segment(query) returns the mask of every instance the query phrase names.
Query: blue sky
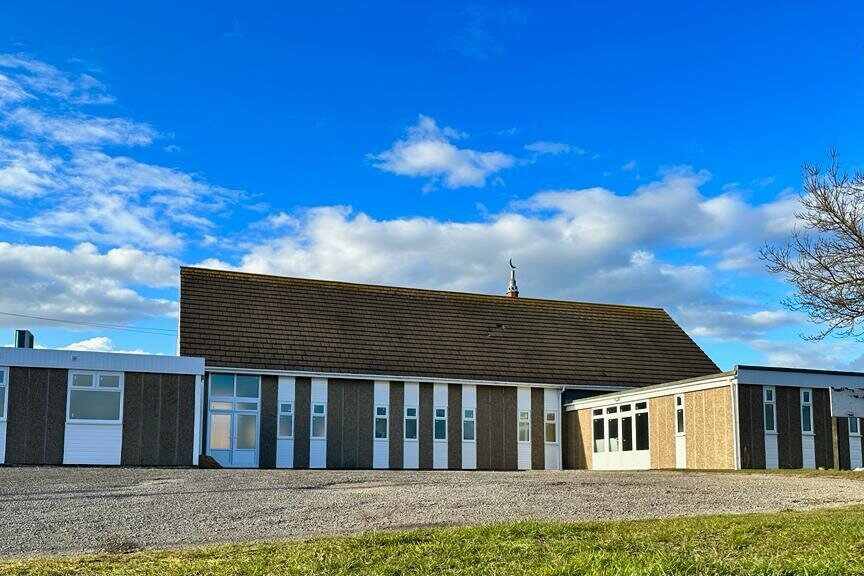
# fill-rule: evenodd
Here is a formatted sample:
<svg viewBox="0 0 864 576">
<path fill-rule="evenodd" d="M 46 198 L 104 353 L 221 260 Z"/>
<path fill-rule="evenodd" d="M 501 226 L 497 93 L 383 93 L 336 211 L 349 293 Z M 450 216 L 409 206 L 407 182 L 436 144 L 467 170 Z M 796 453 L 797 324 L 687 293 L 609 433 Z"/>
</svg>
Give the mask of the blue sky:
<svg viewBox="0 0 864 576">
<path fill-rule="evenodd" d="M 833 146 L 850 169 L 861 164 L 864 51 L 860 4 L 729 5 L 719 12 L 691 3 L 642 5 L 498 3 L 389 3 L 320 6 L 210 3 L 190 6 L 153 2 L 138 6 L 68 3 L 47 9 L 26 2 L 0 6 L 0 255 L 0 311 L 105 325 L 64 324 L 0 315 L 1 328 L 31 327 L 43 346 L 173 353 L 176 335 L 177 265 L 200 264 L 280 274 L 495 293 L 505 291 L 509 256 L 519 265 L 522 295 L 664 306 L 724 369 L 742 362 L 864 369 L 861 344 L 848 341 L 804 342 L 798 336 L 813 329 L 779 304 L 789 287 L 765 274 L 755 254 L 762 243 L 780 241 L 792 228 L 802 162 L 820 162 Z M 108 325 L 155 329 L 147 333 L 113 329 Z"/>
</svg>

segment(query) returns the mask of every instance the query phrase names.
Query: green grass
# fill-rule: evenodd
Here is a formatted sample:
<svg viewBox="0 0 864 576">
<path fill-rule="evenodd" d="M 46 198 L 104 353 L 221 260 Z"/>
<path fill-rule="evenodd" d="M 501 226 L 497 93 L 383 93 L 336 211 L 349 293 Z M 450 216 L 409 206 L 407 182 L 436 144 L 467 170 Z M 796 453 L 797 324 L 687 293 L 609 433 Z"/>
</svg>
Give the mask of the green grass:
<svg viewBox="0 0 864 576">
<path fill-rule="evenodd" d="M 353 574 L 522 574 L 529 575 L 576 574 L 618 575 L 631 574 L 687 574 L 698 575 L 741 574 L 864 574 L 864 507 L 735 516 L 718 516 L 644 521 L 579 523 L 575 524 L 531 522 L 473 527 L 427 529 L 318 539 L 218 546 L 193 549 L 26 559 L 0 564 L 0 574 L 220 575 Z"/>
</svg>

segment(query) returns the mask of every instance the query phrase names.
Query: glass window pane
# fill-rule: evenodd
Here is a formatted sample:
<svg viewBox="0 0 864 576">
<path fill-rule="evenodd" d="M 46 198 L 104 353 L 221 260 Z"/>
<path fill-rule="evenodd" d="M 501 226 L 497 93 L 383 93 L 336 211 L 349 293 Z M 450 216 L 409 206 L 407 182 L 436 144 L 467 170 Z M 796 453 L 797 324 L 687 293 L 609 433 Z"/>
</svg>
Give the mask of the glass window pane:
<svg viewBox="0 0 864 576">
<path fill-rule="evenodd" d="M 602 409 L 594 409 L 593 412 L 594 415 L 602 415 L 603 411 Z"/>
<path fill-rule="evenodd" d="M 289 414 L 293 413 L 293 405 L 290 403 L 282 403 L 280 407 L 280 410 L 282 413 Z"/>
<path fill-rule="evenodd" d="M 72 385 L 74 386 L 89 387 L 93 385 L 93 374 L 73 374 L 73 378 Z"/>
<path fill-rule="evenodd" d="M 530 421 L 522 419 L 520 419 L 518 423 L 518 442 L 530 442 Z"/>
<path fill-rule="evenodd" d="M 236 402 L 236 410 L 257 411 L 258 407 L 258 402 Z"/>
<path fill-rule="evenodd" d="M 615 413 L 617 413 L 617 407 L 610 407 L 606 409 L 606 413 L 610 414 Z"/>
<path fill-rule="evenodd" d="M 849 425 L 849 432 L 852 434 L 858 434 L 860 430 L 860 423 L 857 417 L 848 417 Z M 0 397 L 0 410 L 2 410 L 2 397 Z M 0 389 L 0 394 L 2 394 L 2 389 Z"/>
<path fill-rule="evenodd" d="M 446 420 L 436 418 L 434 426 L 434 440 L 446 440 L 446 430 L 447 424 Z"/>
<path fill-rule="evenodd" d="M 106 388 L 119 388 L 120 384 L 120 379 L 119 375 L 100 375 L 99 380 L 99 386 Z"/>
<path fill-rule="evenodd" d="M 621 419 L 621 442 L 623 451 L 632 451 L 633 447 L 633 441 L 632 417 L 628 417 Z"/>
<path fill-rule="evenodd" d="M 323 415 L 325 412 L 325 408 L 324 404 L 315 404 L 313 407 L 313 412 L 314 414 Z"/>
<path fill-rule="evenodd" d="M 802 431 L 807 432 L 812 432 L 811 411 L 811 406 L 805 404 L 802 408 Z"/>
<path fill-rule="evenodd" d="M 472 409 L 465 409 L 464 412 L 464 418 L 467 419 L 474 419 L 474 410 Z"/>
<path fill-rule="evenodd" d="M 0 418 L 5 418 L 5 406 L 6 386 L 0 386 Z"/>
<path fill-rule="evenodd" d="M 446 411 L 445 409 L 437 408 L 439 409 L 435 409 L 435 417 L 438 418 L 442 418 L 446 417 Z"/>
<path fill-rule="evenodd" d="M 236 396 L 241 397 L 258 398 L 259 394 L 259 376 L 237 375 L 236 378 L 236 388 L 237 386 Z"/>
<path fill-rule="evenodd" d="M 635 404 L 635 406 L 637 410 L 640 410 L 647 409 L 647 403 L 645 402 L 640 402 Z"/>
<path fill-rule="evenodd" d="M 605 452 L 605 442 L 604 421 L 602 418 L 593 420 L 594 448 L 594 452 Z"/>
<path fill-rule="evenodd" d="M 318 439 L 324 438 L 326 434 L 326 429 L 325 420 L 324 416 L 319 415 L 315 415 L 312 419 L 312 437 Z"/>
<path fill-rule="evenodd" d="M 405 420 L 405 438 L 411 440 L 417 440 L 417 422 L 416 418 L 409 418 Z"/>
<path fill-rule="evenodd" d="M 684 413 L 683 409 L 676 409 L 676 429 L 677 433 L 684 433 L 685 429 L 684 422 Z"/>
<path fill-rule="evenodd" d="M 649 425 L 648 412 L 645 413 L 640 413 L 636 415 L 636 450 L 649 450 Z"/>
<path fill-rule="evenodd" d="M 626 405 L 622 405 L 620 408 L 621 413 L 622 412 L 626 412 L 631 411 L 632 405 L 628 405 L 630 404 Z"/>
<path fill-rule="evenodd" d="M 550 443 L 557 442 L 557 428 L 555 422 L 547 422 L 545 425 L 545 441 Z"/>
<path fill-rule="evenodd" d="M 471 420 L 467 420 L 463 422 L 463 439 L 467 441 L 475 441 L 475 421 Z"/>
<path fill-rule="evenodd" d="M 210 392 L 211 396 L 234 396 L 234 380 L 233 375 L 227 374 L 210 374 L 210 380 L 211 390 Z"/>
<path fill-rule="evenodd" d="M 1 370 L 0 371 L 0 384 L 4 384 L 5 382 L 5 371 Z"/>
<path fill-rule="evenodd" d="M 213 401 L 210 405 L 212 410 L 231 410 L 233 405 L 231 402 L 227 402 Z"/>
<path fill-rule="evenodd" d="M 551 422 L 552 422 L 556 421 L 557 416 L 557 412 L 546 412 L 545 417 L 546 421 Z"/>
<path fill-rule="evenodd" d="M 375 429 L 374 433 L 376 439 L 388 439 L 388 418 L 375 418 Z"/>
<path fill-rule="evenodd" d="M 376 407 L 376 415 L 381 416 L 386 416 L 387 414 L 387 407 L 383 407 L 379 406 L 380 407 Z"/>
<path fill-rule="evenodd" d="M 774 404 L 765 404 L 765 431 L 775 431 L 775 419 Z"/>
<path fill-rule="evenodd" d="M 677 406 L 682 406 L 683 404 L 683 398 L 679 396 L 676 396 L 676 401 L 675 399 L 676 405 Z"/>
<path fill-rule="evenodd" d="M 230 428 L 231 416 L 227 414 L 211 414 L 210 419 L 211 424 L 209 437 L 211 450 L 226 450 L 230 449 Z"/>
<path fill-rule="evenodd" d="M 101 420 L 118 421 L 120 417 L 121 403 L 121 396 L 119 392 L 98 390 L 81 390 L 71 389 L 70 394 L 70 419 L 91 420 Z"/>
<path fill-rule="evenodd" d="M 284 414 L 279 417 L 279 428 L 278 435 L 284 437 L 293 437 L 293 415 L 288 414 Z"/>
<path fill-rule="evenodd" d="M 417 415 L 417 409 L 412 407 L 408 407 L 410 408 L 406 408 L 406 416 L 411 417 L 416 417 Z"/>
<path fill-rule="evenodd" d="M 255 449 L 257 444 L 256 436 L 257 434 L 257 416 L 248 414 L 236 414 L 237 422 L 237 449 Z"/>
<path fill-rule="evenodd" d="M 612 452 L 618 451 L 620 447 L 619 443 L 618 426 L 618 419 L 612 419 L 608 421 L 609 437 L 608 439 L 609 451 Z"/>
</svg>

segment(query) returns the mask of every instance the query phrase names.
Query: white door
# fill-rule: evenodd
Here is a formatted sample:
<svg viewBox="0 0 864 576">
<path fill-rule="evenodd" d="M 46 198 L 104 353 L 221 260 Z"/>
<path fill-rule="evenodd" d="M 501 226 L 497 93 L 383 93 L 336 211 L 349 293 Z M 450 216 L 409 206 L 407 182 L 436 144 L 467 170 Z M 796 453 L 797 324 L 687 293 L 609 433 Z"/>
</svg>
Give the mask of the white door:
<svg viewBox="0 0 864 576">
<path fill-rule="evenodd" d="M 257 467 L 259 460 L 258 448 L 259 432 L 260 378 L 256 376 L 225 374 L 211 374 L 209 396 L 208 454 L 224 467 Z"/>
</svg>

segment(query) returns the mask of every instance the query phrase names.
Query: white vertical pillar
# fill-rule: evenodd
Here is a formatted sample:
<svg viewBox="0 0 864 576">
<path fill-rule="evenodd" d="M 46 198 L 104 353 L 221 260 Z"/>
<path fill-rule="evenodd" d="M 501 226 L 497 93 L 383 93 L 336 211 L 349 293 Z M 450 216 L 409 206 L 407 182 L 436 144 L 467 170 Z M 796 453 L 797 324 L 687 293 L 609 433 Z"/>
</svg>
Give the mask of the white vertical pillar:
<svg viewBox="0 0 864 576">
<path fill-rule="evenodd" d="M 532 440 L 538 441 L 542 443 L 542 438 L 536 439 L 532 439 L 530 435 L 531 427 L 531 387 L 519 386 L 517 390 L 517 468 L 520 470 L 527 470 L 531 469 L 531 446 Z M 519 436 L 519 424 L 520 418 L 526 411 L 528 417 L 529 435 L 527 441 L 520 441 Z"/>
<path fill-rule="evenodd" d="M 283 404 L 288 404 L 291 408 L 291 419 L 294 423 L 296 419 L 295 384 L 295 377 L 280 376 L 278 380 L 277 428 L 277 445 L 276 468 L 293 468 L 294 464 L 294 430 L 290 430 L 290 436 L 280 434 L 278 421 L 282 416 L 282 408 Z"/>
<path fill-rule="evenodd" d="M 462 406 L 463 412 L 466 410 L 473 410 L 474 422 L 474 434 L 473 439 L 465 440 L 463 435 L 462 446 L 462 469 L 476 469 L 477 465 L 477 445 L 476 441 L 477 433 L 477 416 L 476 385 L 462 385 Z M 451 415 L 455 417 L 463 418 L 463 415 Z"/>
<path fill-rule="evenodd" d="M 390 392 L 390 386 L 389 381 L 374 381 L 373 432 L 373 468 L 380 469 L 389 469 L 389 419 L 395 417 L 401 417 L 401 415 L 396 415 L 390 414 L 389 400 Z M 385 436 L 384 438 L 377 437 L 376 432 L 377 420 L 382 417 L 386 419 Z"/>
<path fill-rule="evenodd" d="M 405 433 L 403 420 L 403 467 L 406 469 L 419 469 L 419 442 L 418 437 L 412 438 L 407 438 Z M 415 382 L 405 382 L 404 387 L 404 401 L 403 414 L 400 416 L 406 419 L 407 409 L 412 408 L 417 418 L 417 431 L 419 435 L 419 383 Z"/>
<path fill-rule="evenodd" d="M 436 383 L 433 390 L 433 469 L 448 469 L 448 445 L 447 434 L 449 434 L 449 427 L 445 425 L 445 434 L 444 439 L 435 439 L 434 436 L 435 421 L 436 413 L 443 408 L 448 419 L 453 416 L 449 414 L 448 405 L 448 385 Z"/>
<path fill-rule="evenodd" d="M 327 441 L 326 436 L 326 425 L 325 428 L 325 433 L 323 438 L 312 438 L 311 429 L 311 425 L 315 418 L 314 410 L 315 404 L 324 404 L 325 423 L 327 415 L 327 387 L 328 381 L 324 378 L 313 378 L 311 382 L 310 430 L 310 443 L 309 468 L 326 468 Z"/>
<path fill-rule="evenodd" d="M 194 401 L 194 422 L 193 433 L 192 464 L 196 467 L 199 463 L 199 457 L 202 452 L 202 421 L 205 407 L 203 405 L 204 388 L 203 377 L 197 374 L 195 378 Z M 2 463 L 2 454 L 0 454 L 0 463 Z"/>
<path fill-rule="evenodd" d="M 561 447 L 561 435 L 562 431 L 561 424 L 562 417 L 561 410 L 561 405 L 560 390 L 546 388 L 544 392 L 544 447 L 545 469 L 550 470 L 558 470 L 562 468 Z M 555 413 L 555 437 L 554 442 L 545 442 L 545 430 L 549 421 L 547 415 Z"/>
</svg>

